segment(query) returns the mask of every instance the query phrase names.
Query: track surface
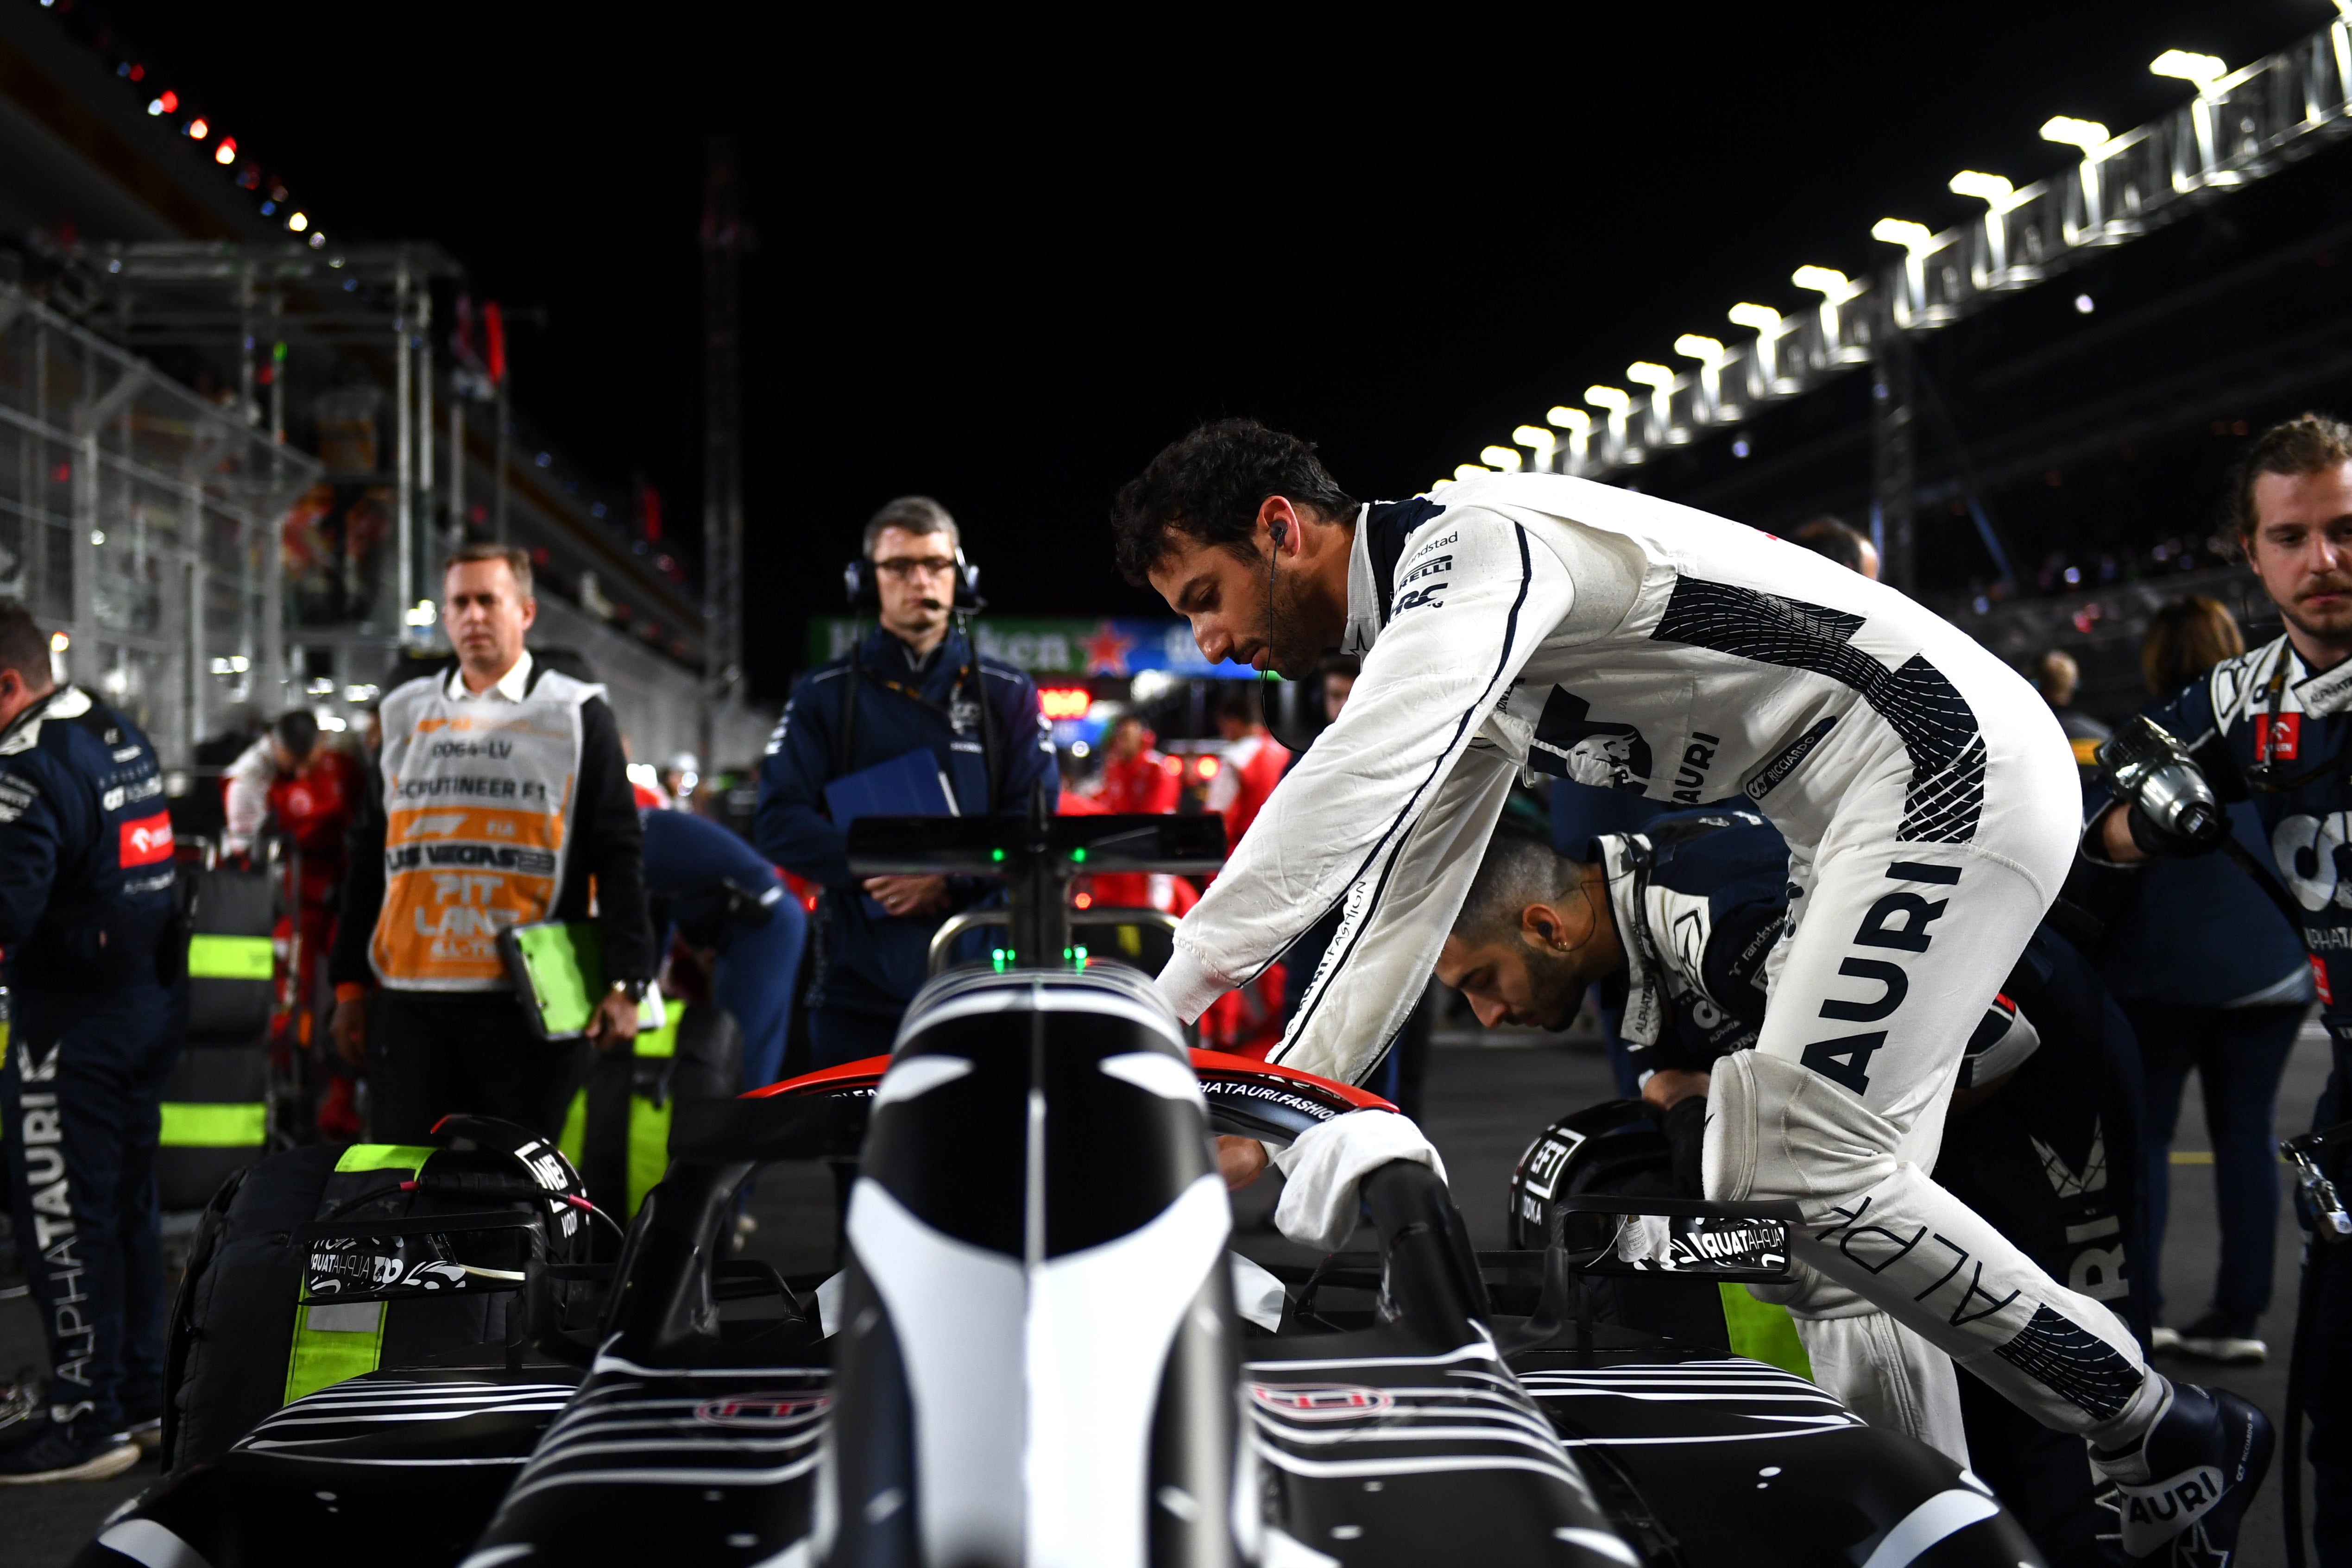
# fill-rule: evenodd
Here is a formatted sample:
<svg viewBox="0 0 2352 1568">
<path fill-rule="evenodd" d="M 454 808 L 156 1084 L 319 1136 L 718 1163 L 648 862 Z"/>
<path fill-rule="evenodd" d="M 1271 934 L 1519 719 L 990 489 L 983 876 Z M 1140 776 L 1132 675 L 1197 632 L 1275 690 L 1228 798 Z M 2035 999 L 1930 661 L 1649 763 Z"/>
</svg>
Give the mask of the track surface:
<svg viewBox="0 0 2352 1568">
<path fill-rule="evenodd" d="M 1424 1122 L 1445 1161 L 1454 1191 L 1480 1247 L 1500 1247 L 1506 1187 L 1516 1156 L 1545 1119 L 1610 1095 L 1604 1062 L 1588 1051 L 1540 1045 L 1497 1049 L 1441 1040 L 1430 1066 Z M 110 1512 L 154 1480 L 152 1460 L 113 1482 L 0 1490 L 0 1557 L 26 1568 L 65 1564 Z M 2219 1243 L 2209 1166 L 2176 1166 L 2165 1285 L 2176 1322 L 2194 1316 L 2207 1297 Z M 830 1250 L 788 1245 L 785 1238 L 821 1232 L 831 1190 L 822 1172 L 776 1172 L 763 1180 L 753 1208 L 761 1222 L 751 1249 L 790 1269 L 822 1268 Z M 2166 1369 L 2189 1379 L 2234 1389 L 2277 1416 L 2284 1407 L 2284 1346 L 2291 1330 L 2300 1240 L 2283 1211 L 2273 1311 L 2263 1325 L 2275 1354 L 2263 1367 L 2222 1369 L 2168 1358 Z M 2325 1037 L 2308 1027 L 2287 1070 L 2279 1103 L 2282 1133 L 2304 1131 L 2326 1069 Z M 2237 1561 L 2242 1568 L 2273 1568 L 2284 1563 L 2275 1471 L 2249 1516 Z M 0 1375 L 45 1362 L 33 1308 L 21 1300 L 0 1301 Z M 1260 1258 L 1306 1256 L 1264 1228 L 1279 1185 L 1272 1176 L 1235 1201 L 1244 1249 Z M 2202 1115 L 2193 1082 L 2181 1117 L 2179 1152 L 2194 1152 L 2204 1144 Z"/>
</svg>

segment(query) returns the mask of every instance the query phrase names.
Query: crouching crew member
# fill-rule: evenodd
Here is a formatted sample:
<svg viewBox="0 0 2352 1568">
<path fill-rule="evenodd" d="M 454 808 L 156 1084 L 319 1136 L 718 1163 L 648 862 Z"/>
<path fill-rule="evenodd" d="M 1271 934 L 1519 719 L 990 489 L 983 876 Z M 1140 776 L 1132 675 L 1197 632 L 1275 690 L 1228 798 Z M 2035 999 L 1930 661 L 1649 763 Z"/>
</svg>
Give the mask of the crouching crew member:
<svg viewBox="0 0 2352 1568">
<path fill-rule="evenodd" d="M 52 679 L 49 642 L 22 605 L 0 602 L 0 946 L 14 1016 L 0 1034 L 0 1108 L 16 1236 L 52 1355 L 47 1416 L 16 1424 L 0 1455 L 0 1484 L 107 1479 L 138 1461 L 132 1436 L 160 1426 L 163 1275 L 153 1168 L 162 1090 L 177 1049 L 168 990 L 183 967 L 173 892 L 173 844 L 157 760 L 144 735 L 124 716 Z"/>
<path fill-rule="evenodd" d="M 1557 856 L 1548 842 L 1505 826 L 1496 833 L 1439 961 L 1438 977 L 1461 988 L 1482 1022 L 1567 1027 L 1590 984 L 1623 1009 L 1624 1032 L 1644 1099 L 1657 1106 L 1685 1196 L 1698 1197 L 1709 1072 L 1721 1057 L 1753 1047 L 1766 1012 L 1768 960 L 1780 941 L 1788 914 L 1787 842 L 1752 813 L 1714 810 L 1661 817 L 1638 832 L 1600 836 L 1585 860 Z M 2146 1332 L 2146 1302 L 2131 1289 L 2144 1248 L 2137 1205 L 2137 1059 L 2127 1025 L 2083 956 L 2045 924 L 2036 934 L 1967 1047 L 1932 1174 L 2052 1274 Z M 1816 1378 L 1872 1422 L 1909 1431 L 1983 1474 L 2054 1562 L 2095 1562 L 2115 1519 L 2098 1508 L 2079 1443 L 2046 1429 L 1973 1378 L 1956 1379 L 1950 1359 L 1850 1291 L 1827 1291 L 1812 1281 L 1794 1315 Z"/>
<path fill-rule="evenodd" d="M 643 837 L 616 725 L 602 688 L 551 668 L 523 647 L 536 609 L 528 556 L 521 549 L 477 543 L 458 549 L 445 565 L 443 619 L 457 655 L 455 666 L 400 685 L 382 703 L 381 795 L 368 798 L 352 830 L 351 867 L 331 970 L 338 997 L 331 1032 L 347 1062 L 371 1057 L 373 1136 L 386 1143 L 425 1143 L 435 1122 L 454 1112 L 502 1116 L 552 1139 L 586 1063 L 580 1042 L 539 1040 L 514 993 L 497 946 L 498 933 L 515 924 L 588 920 L 593 900 L 605 985 L 587 1032 L 599 1050 L 635 1035 L 638 999 L 656 969 L 642 873 Z"/>
</svg>

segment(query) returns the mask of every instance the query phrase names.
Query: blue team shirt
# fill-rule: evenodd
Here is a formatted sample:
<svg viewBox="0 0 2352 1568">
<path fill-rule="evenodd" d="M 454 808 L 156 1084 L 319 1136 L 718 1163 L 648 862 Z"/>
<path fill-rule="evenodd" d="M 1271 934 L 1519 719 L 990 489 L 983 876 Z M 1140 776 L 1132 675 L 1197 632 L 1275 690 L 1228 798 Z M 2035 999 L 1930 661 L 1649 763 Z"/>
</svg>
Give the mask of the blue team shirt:
<svg viewBox="0 0 2352 1568">
<path fill-rule="evenodd" d="M 32 706 L 0 735 L 0 954 L 8 985 L 32 990 L 106 991 L 158 984 L 158 948 L 174 915 L 174 847 L 159 764 L 146 737 L 123 715 L 68 685 Z"/>
</svg>

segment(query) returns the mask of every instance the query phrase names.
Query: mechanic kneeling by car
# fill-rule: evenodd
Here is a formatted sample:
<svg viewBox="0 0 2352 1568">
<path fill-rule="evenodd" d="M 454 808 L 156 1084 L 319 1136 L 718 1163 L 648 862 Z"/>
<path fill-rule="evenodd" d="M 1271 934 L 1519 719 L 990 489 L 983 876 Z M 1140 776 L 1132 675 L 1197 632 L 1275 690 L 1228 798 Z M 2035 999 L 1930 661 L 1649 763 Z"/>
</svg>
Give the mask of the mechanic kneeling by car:
<svg viewBox="0 0 2352 1568">
<path fill-rule="evenodd" d="M 77 687 L 54 684 L 49 639 L 21 603 L 0 601 L 0 950 L 13 1017 L 0 1022 L 0 1108 L 16 1235 L 52 1356 L 47 1410 L 0 1429 L 0 1484 L 108 1479 L 137 1463 L 140 1437 L 161 1427 L 163 1263 L 153 1169 L 163 1083 L 178 1053 L 170 988 L 184 974 L 185 934 L 176 915 L 174 848 L 156 755 L 135 724 Z"/>
<path fill-rule="evenodd" d="M 337 989 L 332 1037 L 348 1062 L 371 1053 L 371 1134 L 380 1143 L 426 1144 L 435 1123 L 450 1113 L 493 1114 L 554 1139 L 587 1062 L 579 1041 L 540 1040 L 520 1005 L 498 949 L 498 933 L 515 924 L 589 919 L 592 885 L 604 982 L 587 1030 L 590 1042 L 605 1051 L 635 1034 L 638 1002 L 656 968 L 642 871 L 643 835 L 617 727 L 602 687 L 555 670 L 523 647 L 536 612 L 528 555 L 520 549 L 478 543 L 458 549 L 446 562 L 444 619 L 457 654 L 454 666 L 401 684 L 383 700 L 382 797 L 370 796 L 352 829 L 351 863 L 331 972 Z"/>
<path fill-rule="evenodd" d="M 1590 986 L 1622 1007 L 1625 1036 L 1644 1099 L 1658 1107 L 1683 1196 L 1702 1197 L 1701 1161 L 1710 1071 L 1721 1057 L 1753 1047 L 1766 1010 L 1769 966 L 1788 922 L 1787 842 L 1759 816 L 1713 808 L 1659 818 L 1635 832 L 1600 836 L 1586 861 L 1557 855 L 1548 841 L 1504 825 L 1495 834 L 1438 962 L 1438 977 L 1460 988 L 1483 1024 L 1567 1028 Z M 2146 1301 L 2133 1290 L 2138 1259 L 2137 1056 L 2127 1025 L 2084 957 L 2045 924 L 1969 1042 L 1932 1175 L 2049 1271 L 2145 1330 Z M 1951 1359 L 1851 1291 L 1836 1289 L 1797 1262 L 1803 1289 L 1751 1287 L 1759 1299 L 1789 1301 L 1816 1380 L 1873 1423 L 1907 1431 L 1981 1473 L 2054 1562 L 2093 1561 L 2112 1518 L 2099 1509 L 2079 1444 L 2034 1422 L 1976 1379 L 1956 1379 Z"/>
</svg>

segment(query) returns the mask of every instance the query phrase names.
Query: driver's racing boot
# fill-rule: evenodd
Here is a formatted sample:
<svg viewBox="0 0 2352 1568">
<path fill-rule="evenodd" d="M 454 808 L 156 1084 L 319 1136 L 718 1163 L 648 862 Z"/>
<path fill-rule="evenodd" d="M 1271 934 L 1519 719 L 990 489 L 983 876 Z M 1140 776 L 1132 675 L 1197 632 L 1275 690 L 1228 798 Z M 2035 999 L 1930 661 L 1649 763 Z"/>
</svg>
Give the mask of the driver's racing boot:
<svg viewBox="0 0 2352 1568">
<path fill-rule="evenodd" d="M 2121 1549 L 2130 1558 L 2160 1561 L 2179 1568 L 2224 1568 L 2232 1559 L 2240 1521 L 2266 1473 L 2273 1446 L 2273 1430 L 2263 1412 L 2236 1395 L 2174 1382 L 2162 1409 L 2139 1446 L 2121 1450 L 2091 1449 L 2093 1467 L 2111 1486 L 2099 1501 L 2118 1512 Z"/>
</svg>

